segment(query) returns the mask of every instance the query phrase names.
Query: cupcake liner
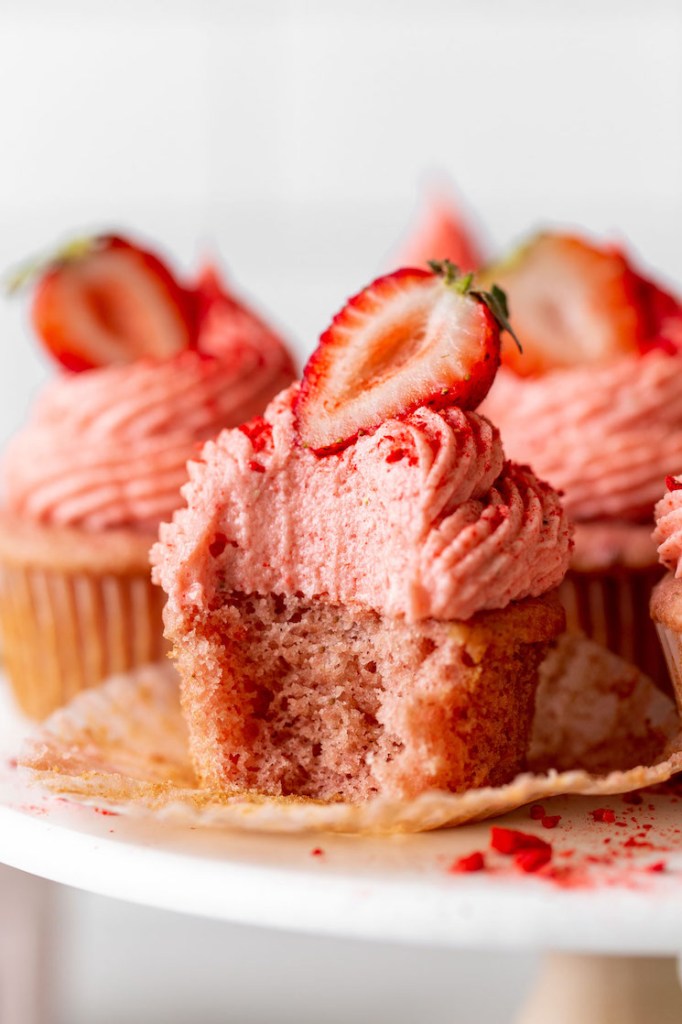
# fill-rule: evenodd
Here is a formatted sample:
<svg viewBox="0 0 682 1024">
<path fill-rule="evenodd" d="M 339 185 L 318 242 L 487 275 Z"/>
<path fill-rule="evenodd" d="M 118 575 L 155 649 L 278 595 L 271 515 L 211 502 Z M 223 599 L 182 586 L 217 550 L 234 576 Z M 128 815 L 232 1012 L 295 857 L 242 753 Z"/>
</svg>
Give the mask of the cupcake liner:
<svg viewBox="0 0 682 1024">
<path fill-rule="evenodd" d="M 605 795 L 625 792 L 664 781 L 682 768 L 682 735 L 673 702 L 632 667 L 585 638 L 566 636 L 543 667 L 528 771 L 505 786 L 471 790 L 458 795 L 434 790 L 408 800 L 376 798 L 364 803 L 327 803 L 295 798 L 267 798 L 254 794 L 217 792 L 199 787 L 189 757 L 186 727 L 180 710 L 177 677 L 170 665 L 154 666 L 111 680 L 99 688 L 81 694 L 67 707 L 56 712 L 26 747 L 19 760 L 35 782 L 53 792 L 133 815 L 150 816 L 187 826 L 224 827 L 276 832 L 326 831 L 360 833 L 418 832 L 483 819 L 540 799 L 565 794 Z"/>
<path fill-rule="evenodd" d="M 682 708 L 682 634 L 660 623 L 656 623 L 656 627 L 663 653 L 666 661 L 678 706 Z"/>
<path fill-rule="evenodd" d="M 82 690 L 101 682 L 106 677 L 163 657 L 166 650 L 161 615 L 166 595 L 151 583 L 148 570 L 122 575 L 15 564 L 0 563 L 0 628 L 3 638 L 3 657 L 17 703 L 26 715 L 42 719 Z"/>
<path fill-rule="evenodd" d="M 649 615 L 649 603 L 652 590 L 663 574 L 663 569 L 658 565 L 633 567 L 619 566 L 592 571 L 570 570 L 560 588 L 560 595 L 566 611 L 568 632 L 581 632 L 624 659 L 636 665 L 660 686 L 669 690 L 670 685 L 666 663 L 654 626 Z"/>
</svg>

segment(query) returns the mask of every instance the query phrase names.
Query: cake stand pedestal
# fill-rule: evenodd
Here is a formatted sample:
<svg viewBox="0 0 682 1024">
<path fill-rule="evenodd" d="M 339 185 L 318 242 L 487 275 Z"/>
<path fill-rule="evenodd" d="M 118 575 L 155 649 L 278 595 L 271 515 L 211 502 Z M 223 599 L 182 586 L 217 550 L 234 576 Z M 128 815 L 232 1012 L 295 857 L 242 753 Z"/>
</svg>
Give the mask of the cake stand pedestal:
<svg viewBox="0 0 682 1024">
<path fill-rule="evenodd" d="M 679 979 L 679 963 L 676 957 L 633 957 L 560 953 L 549 953 L 546 957 L 539 977 L 515 1024 L 628 1024 L 678 1024 L 682 1019 L 682 990 Z"/>
<path fill-rule="evenodd" d="M 546 813 L 561 816 L 557 828 L 544 832 L 525 807 L 494 822 L 540 834 L 553 843 L 553 875 L 524 874 L 508 859 L 490 852 L 490 822 L 420 835 L 381 837 L 267 834 L 182 827 L 143 816 L 112 815 L 105 807 L 87 807 L 38 791 L 17 772 L 12 761 L 28 725 L 17 717 L 0 685 L 0 864 L 46 879 L 121 900 L 232 922 L 341 937 L 475 950 L 540 950 L 549 954 L 542 974 L 516 1024 L 661 1024 L 682 1020 L 682 998 L 677 980 L 677 958 L 682 948 L 682 798 L 672 791 L 646 795 L 639 805 L 622 798 L 558 798 L 546 802 Z M 45 890 L 38 881 L 21 895 L 15 875 L 0 871 L 0 915 L 6 930 L 0 932 L 0 982 L 20 975 L 7 934 L 12 930 L 11 896 L 27 913 L 32 938 L 25 944 L 23 977 L 39 980 L 46 934 Z M 0 1014 L 3 1024 L 44 1024 L 44 1016 L 16 993 L 14 1013 Z M 452 873 L 453 862 L 475 850 L 484 851 L 489 870 L 468 874 Z M 592 811 L 606 807 L 614 810 L 614 823 L 596 823 Z"/>
</svg>

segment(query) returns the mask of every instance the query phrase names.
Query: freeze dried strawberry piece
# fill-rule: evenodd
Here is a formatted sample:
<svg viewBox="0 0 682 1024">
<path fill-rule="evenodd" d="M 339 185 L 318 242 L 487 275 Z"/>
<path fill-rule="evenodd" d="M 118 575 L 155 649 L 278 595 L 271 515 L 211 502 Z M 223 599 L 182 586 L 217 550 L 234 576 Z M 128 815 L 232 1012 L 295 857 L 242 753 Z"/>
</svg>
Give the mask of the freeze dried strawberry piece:
<svg viewBox="0 0 682 1024">
<path fill-rule="evenodd" d="M 539 870 L 551 861 L 552 857 L 552 850 L 550 846 L 540 848 L 524 849 L 515 854 L 514 861 L 515 866 L 524 872 L 529 873 L 533 873 Z"/>
<path fill-rule="evenodd" d="M 27 268 L 14 280 L 16 285 L 37 277 L 32 307 L 32 318 L 36 331 L 50 353 L 66 368 L 73 371 L 130 362 L 143 357 L 158 359 L 169 358 L 190 346 L 193 339 L 192 310 L 187 294 L 164 262 L 151 252 L 119 236 L 103 235 L 72 242 L 47 260 Z"/>
<path fill-rule="evenodd" d="M 493 826 L 491 830 L 491 847 L 501 853 L 509 855 L 521 850 L 532 849 L 551 849 L 550 844 L 538 836 L 507 828 Z"/>
<path fill-rule="evenodd" d="M 595 822 L 610 824 L 615 823 L 616 817 L 615 813 L 613 810 L 606 808 L 599 808 L 590 812 Z"/>
<path fill-rule="evenodd" d="M 450 873 L 456 874 L 461 873 L 471 873 L 480 871 L 485 869 L 485 862 L 483 854 L 479 851 L 476 851 L 467 856 L 460 857 L 453 862 L 448 869 Z"/>
<path fill-rule="evenodd" d="M 353 298 L 333 320 L 305 368 L 294 411 L 300 442 L 320 455 L 337 451 L 361 435 L 373 431 L 388 418 L 403 416 L 421 406 L 475 408 L 487 394 L 499 365 L 501 328 L 509 328 L 504 294 L 495 285 L 489 293 L 472 288 L 472 275 L 462 275 L 447 261 L 432 264 L 432 270 L 402 269 L 378 279 Z"/>
</svg>

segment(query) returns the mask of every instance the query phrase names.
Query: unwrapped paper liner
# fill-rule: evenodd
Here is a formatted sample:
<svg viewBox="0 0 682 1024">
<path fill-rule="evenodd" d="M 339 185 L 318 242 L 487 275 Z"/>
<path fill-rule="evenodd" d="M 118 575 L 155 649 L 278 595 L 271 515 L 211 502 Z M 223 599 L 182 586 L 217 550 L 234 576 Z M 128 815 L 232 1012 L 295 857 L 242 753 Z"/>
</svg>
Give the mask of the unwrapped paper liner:
<svg viewBox="0 0 682 1024">
<path fill-rule="evenodd" d="M 71 704 L 53 714 L 26 747 L 19 761 L 43 787 L 81 802 L 107 806 L 122 813 L 150 816 L 188 826 L 225 827 L 277 832 L 327 831 L 351 833 L 417 832 L 479 820 L 507 812 L 529 802 L 569 793 L 602 795 L 626 792 L 665 781 L 682 767 L 682 737 L 678 716 L 671 701 L 635 668 L 585 638 L 566 635 L 543 666 L 528 771 L 502 787 L 471 790 L 461 794 L 432 791 L 410 800 L 381 797 L 359 804 L 318 802 L 308 799 L 220 793 L 199 788 L 188 755 L 187 736 L 178 698 L 178 680 L 171 666 L 155 665 L 110 680 L 97 689 L 80 693 Z"/>
</svg>

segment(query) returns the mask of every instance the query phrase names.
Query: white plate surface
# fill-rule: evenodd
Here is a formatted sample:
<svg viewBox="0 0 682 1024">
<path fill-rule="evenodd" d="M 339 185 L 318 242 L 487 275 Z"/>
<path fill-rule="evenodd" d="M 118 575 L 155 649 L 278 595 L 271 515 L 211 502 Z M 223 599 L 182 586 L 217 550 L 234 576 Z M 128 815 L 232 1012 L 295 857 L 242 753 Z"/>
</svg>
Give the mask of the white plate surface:
<svg viewBox="0 0 682 1024">
<path fill-rule="evenodd" d="M 557 828 L 546 830 L 523 809 L 494 823 L 538 833 L 552 842 L 560 880 L 525 874 L 511 867 L 511 859 L 489 853 L 490 822 L 426 835 L 371 838 L 324 835 L 289 836 L 180 828 L 145 818 L 114 816 L 45 795 L 20 777 L 10 762 L 27 727 L 14 712 L 4 687 L 0 687 L 0 862 L 55 881 L 119 899 L 230 921 L 333 935 L 468 948 L 559 949 L 630 953 L 676 953 L 682 950 L 682 797 L 671 794 L 646 795 L 644 803 L 635 807 L 620 798 L 558 798 L 545 804 L 546 813 L 562 815 Z M 496 871 L 456 875 L 448 870 L 454 858 L 481 849 Z M 591 811 L 598 807 L 613 808 L 620 825 L 593 822 Z M 663 860 L 666 870 L 658 873 L 646 869 Z"/>
</svg>

